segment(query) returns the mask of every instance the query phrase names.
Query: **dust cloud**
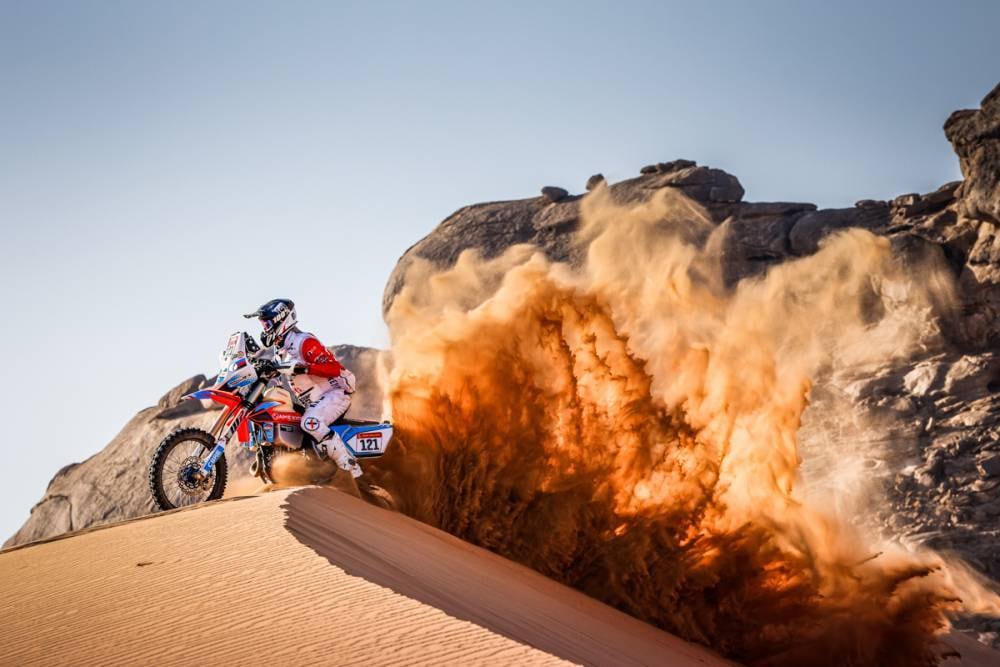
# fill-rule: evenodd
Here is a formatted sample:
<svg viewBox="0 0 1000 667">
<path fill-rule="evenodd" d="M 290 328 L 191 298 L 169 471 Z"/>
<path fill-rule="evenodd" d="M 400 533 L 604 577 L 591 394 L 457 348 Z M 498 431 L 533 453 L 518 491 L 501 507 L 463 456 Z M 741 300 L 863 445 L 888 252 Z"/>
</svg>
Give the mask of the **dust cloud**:
<svg viewBox="0 0 1000 667">
<path fill-rule="evenodd" d="M 228 481 L 224 497 L 231 498 L 258 494 L 278 489 L 321 483 L 330 482 L 338 469 L 329 461 L 318 461 L 310 457 L 304 456 L 298 451 L 279 451 L 271 462 L 271 476 L 274 483 L 268 484 L 256 476 L 240 476 L 232 478 Z"/>
<path fill-rule="evenodd" d="M 905 356 L 937 335 L 934 311 L 951 298 L 949 280 L 936 266 L 925 266 L 917 282 L 893 261 L 888 240 L 854 228 L 828 238 L 817 254 L 773 267 L 764 277 L 724 287 L 720 259 L 728 225 L 714 225 L 702 208 L 669 189 L 643 204 L 621 205 L 601 186 L 583 201 L 579 242 L 586 258 L 579 269 L 549 261 L 533 247 L 519 246 L 489 260 L 466 251 L 453 268 L 443 271 L 416 261 L 388 316 L 394 362 L 385 380 L 399 444 L 371 471 L 406 513 L 519 562 L 669 631 L 753 665 L 934 665 L 934 638 L 955 609 L 1000 612 L 998 600 L 968 568 L 930 552 L 910 553 L 864 536 L 826 505 L 812 504 L 800 470 L 799 428 L 813 381 L 832 370 Z"/>
</svg>

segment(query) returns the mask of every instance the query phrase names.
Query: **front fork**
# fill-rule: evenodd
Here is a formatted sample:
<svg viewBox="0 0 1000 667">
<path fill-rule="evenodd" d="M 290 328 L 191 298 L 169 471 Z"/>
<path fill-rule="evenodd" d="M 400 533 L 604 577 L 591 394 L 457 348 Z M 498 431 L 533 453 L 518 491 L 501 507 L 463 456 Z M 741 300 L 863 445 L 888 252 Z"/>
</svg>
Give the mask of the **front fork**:
<svg viewBox="0 0 1000 667">
<path fill-rule="evenodd" d="M 214 448 L 194 476 L 197 480 L 204 480 L 210 475 L 216 463 L 225 451 L 225 445 L 236 430 L 241 422 L 246 416 L 247 410 L 245 406 L 240 406 L 233 412 L 229 410 L 224 411 L 210 432 L 216 439 Z"/>
<path fill-rule="evenodd" d="M 203 480 L 209 476 L 215 464 L 224 453 L 225 449 L 225 440 L 221 440 L 217 442 L 215 447 L 199 471 L 196 477 Z"/>
</svg>

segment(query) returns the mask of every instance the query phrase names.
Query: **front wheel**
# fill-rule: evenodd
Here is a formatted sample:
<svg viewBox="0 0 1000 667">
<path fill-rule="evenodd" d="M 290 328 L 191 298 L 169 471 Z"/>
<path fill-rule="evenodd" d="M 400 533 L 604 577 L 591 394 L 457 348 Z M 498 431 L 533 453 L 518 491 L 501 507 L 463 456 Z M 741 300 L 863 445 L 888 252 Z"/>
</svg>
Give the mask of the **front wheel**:
<svg viewBox="0 0 1000 667">
<path fill-rule="evenodd" d="M 154 454 L 149 467 L 148 478 L 149 486 L 155 505 L 161 510 L 165 510 L 194 505 L 202 502 L 222 498 L 227 480 L 227 466 L 224 454 L 217 460 L 210 474 L 202 479 L 198 479 L 198 473 L 216 445 L 212 435 L 200 429 L 187 428 L 176 431 L 163 440 Z"/>
</svg>

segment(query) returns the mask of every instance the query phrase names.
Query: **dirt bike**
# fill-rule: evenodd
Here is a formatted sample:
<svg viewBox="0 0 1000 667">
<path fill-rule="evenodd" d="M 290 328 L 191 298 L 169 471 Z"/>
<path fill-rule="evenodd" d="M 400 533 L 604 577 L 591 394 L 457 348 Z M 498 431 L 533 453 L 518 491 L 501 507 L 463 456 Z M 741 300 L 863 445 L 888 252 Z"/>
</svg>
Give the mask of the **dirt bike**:
<svg viewBox="0 0 1000 667">
<path fill-rule="evenodd" d="M 277 364 L 268 350 L 263 352 L 248 332 L 237 332 L 231 336 L 220 357 L 221 369 L 212 386 L 186 395 L 183 400 L 210 400 L 223 405 L 223 410 L 210 431 L 193 428 L 180 429 L 167 436 L 158 446 L 149 465 L 148 482 L 155 505 L 162 511 L 222 498 L 226 485 L 228 470 L 224 447 L 234 434 L 245 448 L 255 456 L 250 472 L 266 483 L 273 483 L 271 464 L 280 452 L 296 452 L 319 459 L 311 445 L 312 440 L 299 426 L 305 407 L 295 403 L 290 393 L 271 382 L 294 373 L 294 364 Z M 393 435 L 393 426 L 388 422 L 341 419 L 330 427 L 356 459 L 369 459 L 384 455 Z"/>
</svg>

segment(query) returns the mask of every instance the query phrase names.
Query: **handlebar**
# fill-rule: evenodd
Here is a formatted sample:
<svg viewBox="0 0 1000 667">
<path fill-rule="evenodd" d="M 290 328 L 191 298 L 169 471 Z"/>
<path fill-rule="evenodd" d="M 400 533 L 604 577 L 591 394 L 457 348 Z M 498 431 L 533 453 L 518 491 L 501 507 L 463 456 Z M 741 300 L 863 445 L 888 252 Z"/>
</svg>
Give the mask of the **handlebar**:
<svg viewBox="0 0 1000 667">
<path fill-rule="evenodd" d="M 259 376 L 269 379 L 278 375 L 293 375 L 296 366 L 295 362 L 276 363 L 271 359 L 256 359 L 252 362 Z"/>
<path fill-rule="evenodd" d="M 286 363 L 276 364 L 277 371 L 281 374 L 287 375 L 291 375 L 294 373 L 296 366 L 296 362 L 284 362 Z"/>
</svg>

